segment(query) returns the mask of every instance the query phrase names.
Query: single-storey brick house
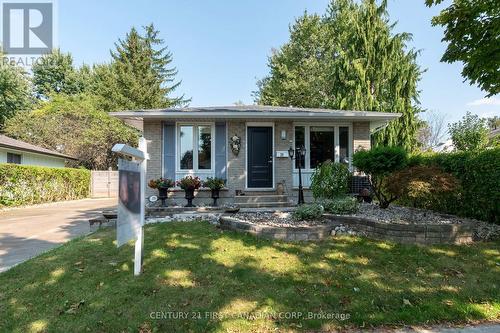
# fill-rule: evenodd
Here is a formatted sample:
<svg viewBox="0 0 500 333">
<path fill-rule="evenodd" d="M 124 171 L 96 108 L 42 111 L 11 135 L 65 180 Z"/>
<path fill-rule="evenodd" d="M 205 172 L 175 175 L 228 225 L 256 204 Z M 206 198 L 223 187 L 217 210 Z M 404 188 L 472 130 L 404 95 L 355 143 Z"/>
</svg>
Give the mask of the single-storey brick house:
<svg viewBox="0 0 500 333">
<path fill-rule="evenodd" d="M 217 177 L 226 179 L 226 189 L 221 195 L 223 202 L 235 202 L 236 191 L 245 193 L 245 200 L 237 202 L 249 205 L 253 202 L 276 201 L 275 193 L 278 187 L 286 191 L 278 200 L 283 202 L 283 197 L 287 196 L 287 200 L 295 200 L 298 183 L 298 161 L 290 159 L 288 151 L 290 147 L 305 147 L 306 154 L 302 164 L 302 175 L 303 185 L 306 190 L 310 183 L 310 177 L 317 165 L 328 159 L 350 165 L 353 152 L 359 149 L 370 149 L 370 134 L 382 128 L 390 121 L 397 118 L 401 114 L 391 113 L 268 106 L 198 107 L 114 112 L 113 115 L 142 130 L 144 136 L 148 141 L 148 152 L 150 156 L 147 168 L 147 179 L 165 177 L 178 180 L 187 175 L 194 175 L 204 179 L 208 177 Z M 194 202 L 209 201 L 210 194 L 206 191 L 199 191 Z M 173 191 L 172 195 L 177 203 L 182 203 L 183 192 Z M 148 195 L 156 194 L 154 190 L 148 189 Z"/>
</svg>

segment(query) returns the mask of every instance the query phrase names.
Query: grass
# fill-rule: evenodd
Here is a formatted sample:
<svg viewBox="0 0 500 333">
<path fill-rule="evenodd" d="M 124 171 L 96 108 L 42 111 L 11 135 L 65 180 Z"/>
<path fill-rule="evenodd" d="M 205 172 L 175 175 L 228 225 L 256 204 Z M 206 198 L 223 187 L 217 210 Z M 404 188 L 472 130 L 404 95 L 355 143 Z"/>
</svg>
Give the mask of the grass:
<svg viewBox="0 0 500 333">
<path fill-rule="evenodd" d="M 221 231 L 204 222 L 149 225 L 145 231 L 144 273 L 139 277 L 133 277 L 132 245 L 117 249 L 113 242 L 115 237 L 114 230 L 103 230 L 88 237 L 76 240 L 0 274 L 0 332 L 236 332 L 299 331 L 307 329 L 333 330 L 340 327 L 359 327 L 500 319 L 500 243 L 483 243 L 470 246 L 444 246 L 418 247 L 351 237 L 337 238 L 322 242 L 294 244 L 256 239 L 251 236 Z M 316 318 L 307 318 L 310 311 Z M 181 312 L 189 319 L 179 318 Z"/>
</svg>

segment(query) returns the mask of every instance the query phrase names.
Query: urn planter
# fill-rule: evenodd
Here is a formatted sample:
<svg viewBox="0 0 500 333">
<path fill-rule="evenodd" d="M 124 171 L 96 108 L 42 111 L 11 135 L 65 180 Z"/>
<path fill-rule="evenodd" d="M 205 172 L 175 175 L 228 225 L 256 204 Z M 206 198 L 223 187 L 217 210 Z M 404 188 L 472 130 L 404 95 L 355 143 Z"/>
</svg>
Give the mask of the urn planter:
<svg viewBox="0 0 500 333">
<path fill-rule="evenodd" d="M 187 205 L 184 207 L 195 207 L 192 202 L 194 198 L 194 189 L 185 189 L 185 198 L 187 201 Z"/>
<path fill-rule="evenodd" d="M 213 200 L 213 206 L 216 207 L 217 205 L 217 201 L 220 196 L 220 190 L 218 189 L 212 189 L 211 192 L 211 197 Z"/>
<path fill-rule="evenodd" d="M 168 199 L 168 192 L 169 188 L 167 187 L 161 187 L 159 188 L 158 189 L 158 197 L 161 201 L 161 206 L 163 207 L 167 207 L 166 202 L 167 197 Z"/>
</svg>

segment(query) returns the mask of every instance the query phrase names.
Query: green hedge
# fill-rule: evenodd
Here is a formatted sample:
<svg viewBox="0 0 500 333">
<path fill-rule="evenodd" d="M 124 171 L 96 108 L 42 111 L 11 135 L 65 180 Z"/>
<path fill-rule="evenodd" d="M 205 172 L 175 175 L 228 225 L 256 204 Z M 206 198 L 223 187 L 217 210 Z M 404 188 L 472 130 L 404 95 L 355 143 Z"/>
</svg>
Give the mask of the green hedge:
<svg viewBox="0 0 500 333">
<path fill-rule="evenodd" d="M 410 158 L 409 165 L 435 165 L 452 174 L 460 181 L 461 185 L 455 196 L 452 196 L 443 203 L 435 202 L 440 205 L 437 209 L 449 213 L 483 220 L 498 223 L 500 223 L 500 148 L 496 148 L 477 152 L 465 152 L 415 155 Z"/>
<path fill-rule="evenodd" d="M 6 164 L 0 164 L 0 207 L 5 206 L 13 206 L 26 205 L 58 201 L 79 199 L 88 197 L 90 193 L 90 171 L 83 169 L 61 168 L 55 168 Z"/>
</svg>

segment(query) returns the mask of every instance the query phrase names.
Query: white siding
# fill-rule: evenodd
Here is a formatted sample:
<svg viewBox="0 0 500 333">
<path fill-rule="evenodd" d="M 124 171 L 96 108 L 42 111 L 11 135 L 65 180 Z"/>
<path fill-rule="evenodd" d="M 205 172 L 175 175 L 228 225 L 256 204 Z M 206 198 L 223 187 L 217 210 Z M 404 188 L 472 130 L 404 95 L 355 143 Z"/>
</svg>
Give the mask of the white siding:
<svg viewBox="0 0 500 333">
<path fill-rule="evenodd" d="M 0 163 L 7 163 L 7 152 L 21 155 L 21 165 L 29 165 L 51 167 L 65 167 L 65 161 L 63 158 L 47 155 L 31 153 L 22 151 L 18 151 L 4 148 L 0 148 Z"/>
</svg>

